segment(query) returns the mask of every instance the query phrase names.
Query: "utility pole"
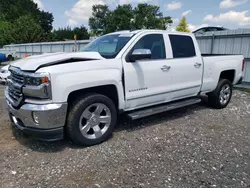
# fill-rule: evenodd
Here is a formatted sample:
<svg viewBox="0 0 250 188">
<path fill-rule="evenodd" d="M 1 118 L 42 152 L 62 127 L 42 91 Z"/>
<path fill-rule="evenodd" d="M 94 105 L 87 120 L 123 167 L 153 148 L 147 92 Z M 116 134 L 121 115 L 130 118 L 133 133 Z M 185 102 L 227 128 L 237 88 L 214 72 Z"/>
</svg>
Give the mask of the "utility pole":
<svg viewBox="0 0 250 188">
<path fill-rule="evenodd" d="M 78 35 L 74 34 L 74 38 L 75 42 L 74 52 L 75 52 L 79 51 L 77 49 L 77 36 Z"/>
</svg>

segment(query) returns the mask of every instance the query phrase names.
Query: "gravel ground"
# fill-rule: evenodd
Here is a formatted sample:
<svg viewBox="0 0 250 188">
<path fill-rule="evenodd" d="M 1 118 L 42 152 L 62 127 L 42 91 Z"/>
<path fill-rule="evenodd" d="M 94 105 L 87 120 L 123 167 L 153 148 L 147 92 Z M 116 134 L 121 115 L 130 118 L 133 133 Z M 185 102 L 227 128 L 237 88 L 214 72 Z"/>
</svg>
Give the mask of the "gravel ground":
<svg viewBox="0 0 250 188">
<path fill-rule="evenodd" d="M 92 187 L 102 187 L 106 188 L 117 187 L 171 187 L 175 188 L 196 187 L 228 187 L 237 188 L 241 187 L 250 188 L 250 94 L 235 90 L 232 101 L 226 109 L 220 110 L 211 109 L 204 104 L 196 105 L 146 118 L 132 122 L 122 117 L 112 138 L 103 144 L 87 148 L 81 148 L 68 141 L 62 141 L 51 143 L 39 142 L 26 137 L 16 130 L 12 128 L 8 119 L 3 98 L 3 90 L 1 86 L 0 94 L 0 187 L 81 187 L 85 188 Z"/>
</svg>

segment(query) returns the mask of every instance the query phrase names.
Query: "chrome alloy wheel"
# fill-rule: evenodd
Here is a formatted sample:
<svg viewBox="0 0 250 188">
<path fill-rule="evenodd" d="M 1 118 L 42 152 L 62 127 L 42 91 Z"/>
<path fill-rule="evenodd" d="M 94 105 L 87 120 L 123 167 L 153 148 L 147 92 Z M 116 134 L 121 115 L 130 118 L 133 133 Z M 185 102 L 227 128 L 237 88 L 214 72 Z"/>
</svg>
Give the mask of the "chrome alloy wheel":
<svg viewBox="0 0 250 188">
<path fill-rule="evenodd" d="M 220 92 L 220 96 L 218 97 L 220 97 L 220 101 L 221 105 L 224 105 L 228 103 L 226 102 L 228 102 L 230 98 L 231 92 L 230 86 L 227 84 L 223 86 Z"/>
<path fill-rule="evenodd" d="M 100 103 L 96 103 L 87 107 L 83 112 L 80 118 L 79 125 L 80 130 L 83 136 L 89 139 L 97 139 L 99 138 L 106 133 L 108 129 L 111 124 L 111 112 L 109 108 L 104 104 Z"/>
</svg>

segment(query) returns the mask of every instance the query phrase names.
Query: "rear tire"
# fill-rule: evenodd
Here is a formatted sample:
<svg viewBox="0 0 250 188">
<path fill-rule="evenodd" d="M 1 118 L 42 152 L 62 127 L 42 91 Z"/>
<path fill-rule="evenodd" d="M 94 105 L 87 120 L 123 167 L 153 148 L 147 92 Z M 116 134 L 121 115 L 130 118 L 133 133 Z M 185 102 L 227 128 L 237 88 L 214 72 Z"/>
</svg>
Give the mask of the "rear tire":
<svg viewBox="0 0 250 188">
<path fill-rule="evenodd" d="M 80 98 L 75 100 L 72 105 L 69 112 L 67 120 L 67 129 L 69 137 L 77 144 L 85 146 L 90 146 L 98 144 L 103 142 L 107 140 L 111 136 L 117 121 L 117 111 L 115 105 L 111 99 L 103 95 L 97 94 L 87 94 Z"/>
<path fill-rule="evenodd" d="M 232 84 L 229 80 L 225 79 L 221 79 L 218 84 L 216 88 L 213 92 L 208 94 L 208 104 L 217 109 L 222 109 L 226 107 L 229 103 L 231 99 L 232 95 Z"/>
</svg>

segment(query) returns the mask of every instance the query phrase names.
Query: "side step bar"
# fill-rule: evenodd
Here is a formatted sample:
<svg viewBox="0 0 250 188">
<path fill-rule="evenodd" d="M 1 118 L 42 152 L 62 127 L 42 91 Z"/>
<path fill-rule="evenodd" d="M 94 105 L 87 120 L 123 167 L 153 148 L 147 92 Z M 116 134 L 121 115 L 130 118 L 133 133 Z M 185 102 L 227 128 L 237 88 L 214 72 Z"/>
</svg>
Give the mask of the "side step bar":
<svg viewBox="0 0 250 188">
<path fill-rule="evenodd" d="M 201 99 L 193 98 L 192 99 L 188 99 L 179 101 L 166 104 L 158 106 L 151 107 L 142 109 L 143 110 L 134 111 L 132 112 L 127 114 L 127 116 L 130 118 L 128 119 L 134 120 L 149 116 L 164 112 L 176 109 L 187 106 L 199 103 L 201 102 Z"/>
</svg>

